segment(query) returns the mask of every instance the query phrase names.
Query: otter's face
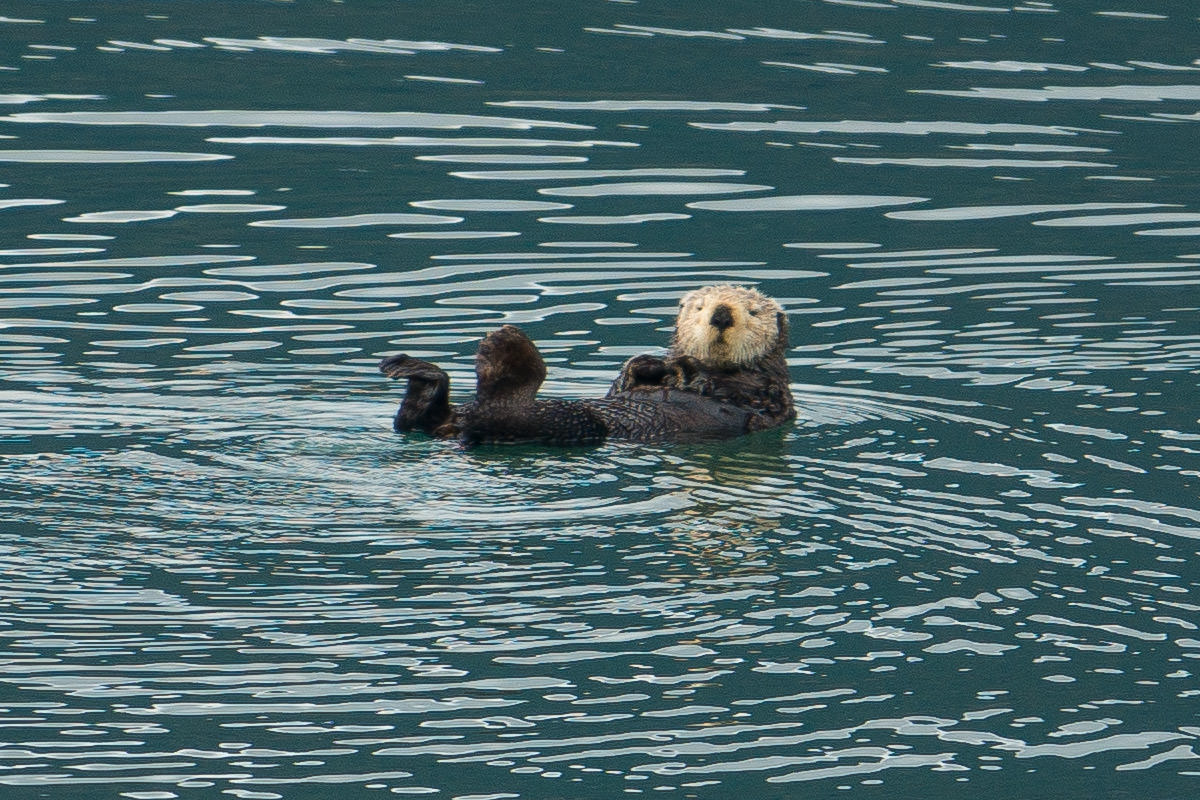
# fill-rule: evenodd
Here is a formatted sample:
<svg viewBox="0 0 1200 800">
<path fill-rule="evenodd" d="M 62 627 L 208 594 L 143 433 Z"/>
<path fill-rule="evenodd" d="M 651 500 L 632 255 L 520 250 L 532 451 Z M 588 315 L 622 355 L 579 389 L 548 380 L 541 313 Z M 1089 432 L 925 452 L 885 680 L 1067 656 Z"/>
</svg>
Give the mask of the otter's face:
<svg viewBox="0 0 1200 800">
<path fill-rule="evenodd" d="M 786 336 L 786 324 L 782 309 L 778 303 L 754 289 L 726 285 L 705 287 L 689 293 L 681 300 L 673 344 L 674 355 L 694 357 L 710 367 L 727 368 L 751 365 L 774 349 L 782 336 Z"/>
</svg>

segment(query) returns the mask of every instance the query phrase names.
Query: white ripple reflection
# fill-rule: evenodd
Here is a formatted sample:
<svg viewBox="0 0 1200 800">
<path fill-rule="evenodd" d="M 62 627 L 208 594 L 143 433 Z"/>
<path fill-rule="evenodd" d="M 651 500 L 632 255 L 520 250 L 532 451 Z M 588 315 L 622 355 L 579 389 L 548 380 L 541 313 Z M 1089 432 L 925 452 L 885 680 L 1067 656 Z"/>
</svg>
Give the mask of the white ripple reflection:
<svg viewBox="0 0 1200 800">
<path fill-rule="evenodd" d="M 756 38 L 778 39 L 806 41 L 830 41 L 843 43 L 876 45 L 885 44 L 883 40 L 876 38 L 870 34 L 848 31 L 825 31 L 817 33 L 766 27 L 755 27 L 751 28 L 729 28 L 730 33 Z"/>
<path fill-rule="evenodd" d="M 13 256 L 38 256 L 84 254 L 104 252 L 104 248 L 86 247 L 63 247 L 59 248 L 13 248 L 0 250 L 0 257 Z M 11 266 L 0 264 L 0 268 Z"/>
<path fill-rule="evenodd" d="M 1092 215 L 1056 218 L 1034 221 L 1034 225 L 1053 227 L 1102 227 L 1136 225 L 1157 223 L 1200 222 L 1200 213 L 1192 212 L 1165 212 L 1159 213 Z"/>
<path fill-rule="evenodd" d="M 173 210 L 186 213 L 260 213 L 285 210 L 287 206 L 276 205 L 241 203 L 211 203 L 179 206 Z"/>
<path fill-rule="evenodd" d="M 0 210 L 23 207 L 34 206 L 59 205 L 67 202 L 63 200 L 44 198 L 17 198 L 0 200 Z"/>
<path fill-rule="evenodd" d="M 1177 205 L 1160 203 L 1095 203 L 1055 204 L 1027 204 L 965 206 L 890 212 L 884 213 L 887 218 L 915 221 L 954 221 L 988 219 L 1032 215 L 1057 212 L 1151 208 Z"/>
<path fill-rule="evenodd" d="M 763 61 L 762 63 L 767 66 L 774 66 L 837 75 L 856 75 L 864 73 L 884 74 L 890 72 L 885 68 L 836 62 L 818 62 L 811 64 L 807 64 L 791 62 Z"/>
<path fill-rule="evenodd" d="M 668 221 L 689 219 L 692 215 L 666 212 L 619 215 L 552 216 L 538 218 L 539 222 L 555 224 L 601 225 L 617 225 L 640 224 L 648 222 Z"/>
<path fill-rule="evenodd" d="M 1049 62 L 1043 62 L 1012 60 L 972 60 L 970 61 L 948 61 L 936 62 L 932 66 L 936 67 L 1003 72 L 1043 72 L 1052 71 L 1075 72 L 1084 72 L 1088 70 L 1087 66 Z"/>
<path fill-rule="evenodd" d="M 374 269 L 376 265 L 362 262 L 307 262 L 305 263 L 270 264 L 260 264 L 232 267 L 217 267 L 203 270 L 203 274 L 223 277 L 250 278 L 321 274 L 325 273 L 362 271 Z"/>
<path fill-rule="evenodd" d="M 87 150 L 42 149 L 36 150 L 0 149 L 0 162 L 40 163 L 47 164 L 128 164 L 166 162 L 203 162 L 233 159 L 231 155 L 208 153 L 153 151 Z"/>
<path fill-rule="evenodd" d="M 1192 101 L 1200 99 L 1200 86 L 1192 84 L 1178 85 L 1128 85 L 1106 86 L 1050 86 L 1040 89 L 1026 89 L 991 87 L 973 87 L 968 90 L 910 90 L 917 94 L 921 94 L 997 100 L 1034 102 L 1069 101 L 1104 101 L 1159 102 L 1169 100 L 1179 100 Z"/>
<path fill-rule="evenodd" d="M 918 197 L 878 195 L 834 195 L 800 195 L 763 197 L 708 201 L 698 201 L 686 204 L 688 208 L 707 210 L 744 212 L 757 211 L 811 211 L 842 210 L 911 204 L 925 202 L 930 198 Z"/>
<path fill-rule="evenodd" d="M 493 199 L 448 199 L 412 201 L 408 204 L 415 207 L 437 210 L 456 211 L 512 212 L 565 210 L 574 207 L 569 204 L 551 202 L 495 198 Z"/>
<path fill-rule="evenodd" d="M 1050 135 L 1073 136 L 1083 132 L 1097 132 L 1068 126 L 1050 126 L 1016 123 L 986 123 L 959 121 L 922 121 L 908 120 L 895 122 L 863 120 L 819 121 L 805 121 L 785 120 L 772 122 L 741 122 L 719 123 L 691 122 L 690 126 L 706 130 L 772 133 L 838 133 L 855 134 L 926 135 L 937 134 L 978 136 L 995 134 L 1008 135 Z"/>
<path fill-rule="evenodd" d="M 1182 228 L 1170 228 L 1152 229 L 1136 231 L 1134 235 L 1145 236 L 1184 236 L 1189 237 L 1196 236 L 1200 236 L 1200 227 L 1184 227 Z"/>
<path fill-rule="evenodd" d="M 83 95 L 54 93 L 46 94 L 20 94 L 6 93 L 0 95 L 0 104 L 10 104 L 19 105 L 34 102 L 42 102 L 50 100 L 105 100 L 103 95 Z"/>
<path fill-rule="evenodd" d="M 306 110 L 201 110 L 193 111 L 35 112 L 20 112 L 0 117 L 0 121 L 30 124 L 64 124 L 118 126 L 229 127 L 352 128 L 397 128 L 456 129 L 479 127 L 530 130 L 536 128 L 551 128 L 577 130 L 592 130 L 595 126 L 573 123 L 465 114 L 422 112 L 377 112 Z"/>
<path fill-rule="evenodd" d="M 802 106 L 759 103 L 733 102 L 715 102 L 688 100 L 607 100 L 574 101 L 552 100 L 527 100 L 489 101 L 487 105 L 500 107 L 531 108 L 554 110 L 617 112 L 637 111 L 720 111 L 743 112 L 767 112 L 780 109 L 803 110 Z"/>
<path fill-rule="evenodd" d="M 452 239 L 478 239 L 515 237 L 523 235 L 520 231 L 466 231 L 451 230 L 447 231 L 419 231 L 394 233 L 388 234 L 388 238 L 407 239 L 427 239 L 431 240 Z"/>
<path fill-rule="evenodd" d="M 1118 164 L 1057 159 L 978 159 L 922 157 L 899 158 L 891 157 L 856 157 L 836 156 L 831 160 L 840 163 L 880 166 L 890 165 L 941 168 L 945 167 L 956 168 L 989 169 L 997 168 L 1012 169 L 1112 168 L 1116 168 Z"/>
<path fill-rule="evenodd" d="M 98 212 L 88 212 L 72 217 L 63 218 L 63 221 L 77 223 L 118 223 L 118 224 L 166 219 L 177 215 L 178 211 L 171 209 L 163 209 L 159 210 L 117 210 Z"/>
<path fill-rule="evenodd" d="M 221 196 L 252 196 L 256 194 L 256 191 L 243 189 L 189 189 L 169 192 L 167 193 L 175 196 L 194 197 Z"/>
<path fill-rule="evenodd" d="M 386 138 L 366 137 L 300 137 L 278 136 L 248 136 L 244 137 L 212 137 L 205 140 L 214 143 L 264 145 L 312 145 L 345 146 L 449 147 L 482 148 L 490 147 L 503 148 L 573 147 L 580 148 L 603 147 L 639 147 L 637 142 L 594 140 L 565 140 L 495 137 L 452 137 L 398 136 Z"/>
<path fill-rule="evenodd" d="M 243 51 L 263 50 L 320 54 L 335 54 L 341 52 L 358 52 L 400 55 L 412 55 L 419 52 L 436 52 L 459 51 L 478 53 L 502 53 L 504 49 L 496 47 L 436 41 L 389 39 L 348 38 L 343 40 L 313 37 L 261 36 L 253 39 L 225 37 L 205 37 L 204 41 L 221 48 Z"/>
<path fill-rule="evenodd" d="M 601 184 L 545 188 L 538 189 L 538 193 L 553 196 L 582 197 L 631 196 L 654 196 L 708 194 L 726 194 L 763 191 L 768 191 L 776 188 L 768 185 L 711 182 L 692 182 L 649 181 L 645 182 L 618 182 Z"/>
<path fill-rule="evenodd" d="M 567 169 L 549 170 L 545 169 L 509 170 L 459 171 L 448 173 L 452 176 L 469 179 L 506 180 L 542 180 L 632 177 L 710 177 L 743 176 L 746 170 L 730 169 L 677 168 L 638 168 L 634 169 Z"/>
<path fill-rule="evenodd" d="M 456 224 L 464 221 L 463 217 L 414 213 L 371 213 L 342 216 L 259 220 L 247 224 L 253 227 L 288 228 L 313 228 L 318 229 L 385 225 L 428 225 Z"/>
<path fill-rule="evenodd" d="M 490 164 L 551 164 L 584 163 L 590 160 L 585 156 L 528 154 L 518 153 L 512 154 L 502 153 L 465 153 L 461 154 L 431 154 L 415 156 L 415 160 L 420 161 Z"/>
</svg>

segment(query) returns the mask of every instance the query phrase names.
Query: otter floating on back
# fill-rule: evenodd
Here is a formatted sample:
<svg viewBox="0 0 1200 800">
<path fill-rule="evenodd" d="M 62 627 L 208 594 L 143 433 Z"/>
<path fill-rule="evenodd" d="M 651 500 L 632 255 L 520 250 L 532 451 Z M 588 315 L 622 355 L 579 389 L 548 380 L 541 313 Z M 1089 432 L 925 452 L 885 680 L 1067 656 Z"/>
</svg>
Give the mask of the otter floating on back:
<svg viewBox="0 0 1200 800">
<path fill-rule="evenodd" d="M 546 365 L 533 342 L 520 329 L 507 324 L 482 339 L 476 355 L 477 392 L 474 401 L 455 406 L 449 403 L 449 375 L 436 366 L 403 354 L 382 360 L 380 370 L 391 378 L 408 378 L 407 392 L 393 423 L 397 431 L 419 430 L 441 438 L 457 438 L 467 445 L 496 442 L 525 442 L 558 445 L 589 445 L 611 438 L 638 441 L 697 441 L 730 438 L 779 425 L 795 417 L 786 362 L 788 327 L 782 307 L 756 290 L 731 286 L 712 286 L 693 291 L 682 299 L 670 353 L 664 358 L 642 354 L 628 361 L 604 398 L 577 400 L 538 400 L 536 394 L 546 376 Z"/>
</svg>

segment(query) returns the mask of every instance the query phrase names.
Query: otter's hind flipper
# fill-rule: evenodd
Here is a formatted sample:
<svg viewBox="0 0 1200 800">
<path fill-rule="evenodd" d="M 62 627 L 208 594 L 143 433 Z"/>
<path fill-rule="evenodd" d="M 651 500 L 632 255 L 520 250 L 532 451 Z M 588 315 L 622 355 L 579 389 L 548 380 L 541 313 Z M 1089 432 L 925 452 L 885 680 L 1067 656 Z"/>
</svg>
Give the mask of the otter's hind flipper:
<svg viewBox="0 0 1200 800">
<path fill-rule="evenodd" d="M 476 357 L 477 392 L 475 404 L 460 408 L 460 440 L 467 446 L 488 443 L 511 442 L 533 442 L 558 445 L 590 445 L 600 443 L 607 434 L 607 427 L 585 403 L 556 400 L 541 401 L 536 399 L 536 394 L 547 374 L 546 365 L 536 346 L 523 331 L 513 325 L 504 325 L 481 340 Z"/>
<path fill-rule="evenodd" d="M 420 430 L 431 434 L 451 419 L 452 411 L 449 401 L 449 377 L 447 373 L 433 364 L 401 354 L 385 358 L 378 367 L 384 375 L 394 379 L 408 378 L 408 383 L 405 396 L 394 418 L 394 430 L 401 431 Z"/>
<path fill-rule="evenodd" d="M 500 404 L 509 405 L 533 403 L 537 391 L 545 379 L 547 372 L 545 362 L 534 344 L 522 330 L 512 325 L 505 325 L 489 334 L 481 341 L 477 351 L 475 364 L 477 380 L 476 398 L 479 405 Z"/>
</svg>

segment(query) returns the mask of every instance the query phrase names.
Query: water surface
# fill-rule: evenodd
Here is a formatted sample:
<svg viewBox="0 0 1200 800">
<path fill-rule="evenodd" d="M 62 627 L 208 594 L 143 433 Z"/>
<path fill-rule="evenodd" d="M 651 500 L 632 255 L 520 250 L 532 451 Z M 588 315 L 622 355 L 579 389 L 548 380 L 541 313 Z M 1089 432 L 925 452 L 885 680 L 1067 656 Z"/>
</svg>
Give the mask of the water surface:
<svg viewBox="0 0 1200 800">
<path fill-rule="evenodd" d="M 332 791 L 469 798 L 819 796 L 1194 797 L 1200 774 L 1196 683 L 1200 441 L 1195 400 L 1200 363 L 1200 181 L 1194 163 L 1200 84 L 1192 4 L 926 2 L 922 0 L 523 3 L 517 8 L 435 1 L 415 3 L 9 3 L 0 17 L 0 381 L 0 786 L 14 796 L 324 798 Z M 504 322 L 525 327 L 551 364 L 546 396 L 602 394 L 626 357 L 666 346 L 678 296 L 696 286 L 723 281 L 759 286 L 790 312 L 796 425 L 721 445 L 475 449 L 390 432 L 399 390 L 375 371 L 380 357 L 403 351 L 444 364 L 465 398 L 477 338 Z"/>
</svg>

